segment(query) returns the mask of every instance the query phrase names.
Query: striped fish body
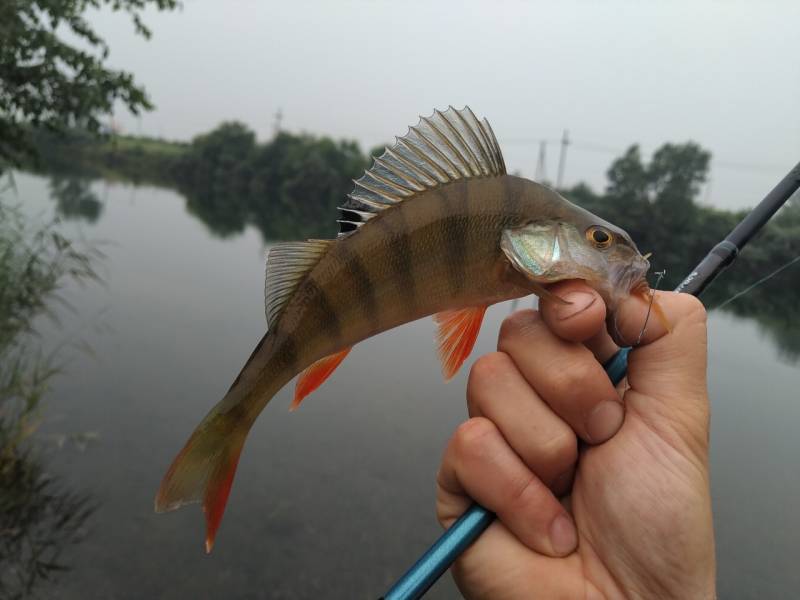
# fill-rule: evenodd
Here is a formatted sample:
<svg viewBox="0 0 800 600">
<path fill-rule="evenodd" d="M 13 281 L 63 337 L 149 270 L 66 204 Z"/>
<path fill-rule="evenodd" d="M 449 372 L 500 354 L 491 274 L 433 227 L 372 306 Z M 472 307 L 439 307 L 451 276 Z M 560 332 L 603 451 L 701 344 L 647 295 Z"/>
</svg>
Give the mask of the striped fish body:
<svg viewBox="0 0 800 600">
<path fill-rule="evenodd" d="M 378 214 L 352 235 L 337 240 L 314 267 L 286 305 L 274 329 L 266 335 L 230 391 L 227 400 L 254 420 L 274 393 L 314 362 L 384 331 L 433 314 L 470 307 L 481 307 L 530 294 L 539 289 L 510 265 L 500 246 L 501 232 L 529 221 L 533 215 L 546 220 L 582 219 L 585 212 L 549 189 L 516 176 L 503 175 L 491 178 L 462 181 L 430 190 Z"/>
<path fill-rule="evenodd" d="M 446 377 L 453 376 L 472 349 L 486 306 L 532 293 L 547 294 L 538 282 L 574 277 L 604 278 L 586 265 L 597 258 L 581 247 L 597 226 L 609 239 L 617 235 L 626 247 L 632 245 L 622 232 L 541 185 L 505 173 L 503 160 L 487 122 L 479 123 L 471 112 L 451 109 L 427 120 L 385 152 L 359 182 L 343 209 L 343 231 L 338 239 L 280 244 L 270 251 L 267 267 L 267 315 L 269 328 L 227 393 L 198 426 L 166 474 L 156 498 L 156 511 L 170 510 L 189 502 L 202 502 L 206 520 L 206 549 L 210 550 L 225 507 L 241 449 L 251 425 L 272 397 L 299 373 L 294 406 L 328 377 L 353 345 L 369 337 L 428 315 L 438 315 L 440 352 Z M 558 261 L 569 245 L 577 250 L 582 260 Z M 541 246 L 552 264 L 550 279 L 542 279 L 544 261 Z"/>
<path fill-rule="evenodd" d="M 500 238 L 503 230 L 524 220 L 531 210 L 554 214 L 556 194 L 523 179 L 506 176 L 461 182 L 426 192 L 379 214 L 353 234 L 336 242 L 312 271 L 287 305 L 276 329 L 277 336 L 286 336 L 288 347 L 296 349 L 294 371 L 298 372 L 318 359 L 388 329 L 439 312 L 473 306 L 484 306 L 531 293 L 531 288 L 524 277 L 511 267 L 500 248 Z"/>
</svg>

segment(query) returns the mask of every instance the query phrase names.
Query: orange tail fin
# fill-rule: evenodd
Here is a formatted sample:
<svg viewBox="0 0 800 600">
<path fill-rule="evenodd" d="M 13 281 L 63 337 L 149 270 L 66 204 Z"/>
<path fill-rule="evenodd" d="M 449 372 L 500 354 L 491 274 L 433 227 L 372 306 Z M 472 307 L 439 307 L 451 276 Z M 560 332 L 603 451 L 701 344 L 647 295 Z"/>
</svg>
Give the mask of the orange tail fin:
<svg viewBox="0 0 800 600">
<path fill-rule="evenodd" d="M 304 398 L 317 389 L 328 378 L 344 359 L 350 351 L 352 347 L 348 347 L 336 353 L 323 358 L 317 361 L 303 371 L 298 378 L 296 383 L 294 399 L 290 406 L 289 410 L 293 411 L 297 409 Z"/>
<path fill-rule="evenodd" d="M 163 479 L 155 500 L 156 513 L 173 510 L 187 503 L 202 502 L 206 523 L 206 551 L 210 552 L 225 509 L 241 451 L 251 423 L 245 420 L 237 419 L 232 414 L 222 414 L 213 409 L 197 428 L 173 462 Z"/>
</svg>

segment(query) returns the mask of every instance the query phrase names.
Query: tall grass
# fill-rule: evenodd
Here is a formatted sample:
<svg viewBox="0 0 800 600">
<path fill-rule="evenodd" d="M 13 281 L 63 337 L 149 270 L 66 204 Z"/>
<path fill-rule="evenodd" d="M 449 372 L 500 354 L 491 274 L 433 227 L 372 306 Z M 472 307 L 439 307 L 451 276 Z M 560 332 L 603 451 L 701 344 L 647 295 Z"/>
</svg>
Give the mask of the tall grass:
<svg viewBox="0 0 800 600">
<path fill-rule="evenodd" d="M 92 251 L 80 251 L 60 233 L 56 221 L 31 229 L 20 210 L 4 201 L 7 190 L 0 190 L 0 598 L 26 598 L 34 595 L 38 585 L 64 569 L 59 559 L 63 549 L 77 540 L 92 507 L 88 497 L 65 489 L 58 481 L 48 476 L 42 464 L 33 435 L 40 420 L 41 402 L 53 377 L 58 371 L 57 357 L 42 353 L 35 328 L 36 319 L 44 315 L 55 317 L 51 307 L 59 300 L 59 290 L 70 280 L 83 282 L 98 279 L 92 265 L 94 257 Z"/>
</svg>

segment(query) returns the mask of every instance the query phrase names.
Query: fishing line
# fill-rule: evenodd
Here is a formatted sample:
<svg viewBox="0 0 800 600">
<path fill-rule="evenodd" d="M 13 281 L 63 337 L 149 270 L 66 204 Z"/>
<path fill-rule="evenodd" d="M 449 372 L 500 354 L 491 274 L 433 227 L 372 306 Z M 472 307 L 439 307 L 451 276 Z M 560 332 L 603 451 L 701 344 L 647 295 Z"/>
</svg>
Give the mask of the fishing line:
<svg viewBox="0 0 800 600">
<path fill-rule="evenodd" d="M 666 269 L 659 272 L 653 272 L 658 277 L 653 287 L 650 291 L 650 300 L 644 323 L 635 343 L 631 344 L 632 347 L 639 345 L 644 334 L 648 323 L 655 297 L 655 292 L 666 274 Z M 622 343 L 625 344 L 625 338 L 619 329 L 617 319 L 618 315 L 615 311 L 612 321 L 616 338 Z"/>
<path fill-rule="evenodd" d="M 714 310 L 720 309 L 735 300 L 748 293 L 755 288 L 778 274 L 795 263 L 800 262 L 800 255 L 799 255 L 774 271 L 733 296 L 714 308 Z"/>
<path fill-rule="evenodd" d="M 650 291 L 650 300 L 644 323 L 635 343 L 632 346 L 639 346 L 645 332 L 651 314 L 656 292 L 658 289 L 661 282 L 666 274 L 666 268 L 663 271 L 653 273 L 658 277 L 653 287 Z"/>
</svg>

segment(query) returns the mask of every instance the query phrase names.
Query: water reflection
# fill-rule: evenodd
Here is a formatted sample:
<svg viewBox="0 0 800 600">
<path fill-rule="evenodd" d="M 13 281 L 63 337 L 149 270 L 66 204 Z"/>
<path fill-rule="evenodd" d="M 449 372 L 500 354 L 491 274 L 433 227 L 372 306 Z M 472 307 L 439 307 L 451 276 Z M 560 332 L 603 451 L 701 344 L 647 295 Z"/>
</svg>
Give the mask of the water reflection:
<svg viewBox="0 0 800 600">
<path fill-rule="evenodd" d="M 49 476 L 32 452 L 7 447 L 0 459 L 0 566 L 0 598 L 28 598 L 46 581 L 67 568 L 61 560 L 61 555 L 68 547 L 82 539 L 84 524 L 94 509 L 87 495 L 70 491 L 55 478 Z"/>
<path fill-rule="evenodd" d="M 269 197 L 255 197 L 245 194 L 218 195 L 212 191 L 201 191 L 190 189 L 180 189 L 186 201 L 187 211 L 206 225 L 211 233 L 221 238 L 226 238 L 243 232 L 248 225 L 252 225 L 259 230 L 264 241 L 334 237 L 338 231 L 336 212 L 321 214 L 307 208 L 302 202 L 290 203 L 282 203 L 270 202 Z"/>
<path fill-rule="evenodd" d="M 4 195 L 0 200 L 0 598 L 29 598 L 47 580 L 66 568 L 60 559 L 62 552 L 79 539 L 84 523 L 94 509 L 87 495 L 71 491 L 47 472 L 39 454 L 35 433 L 41 419 L 40 405 L 58 368 L 53 361 L 54 353 L 47 353 L 30 343 L 35 334 L 41 333 L 38 324 L 43 315 L 53 315 L 51 309 L 56 293 L 68 282 L 84 282 L 96 278 L 89 256 L 78 249 L 53 225 L 32 225 L 19 209 L 6 203 Z M 93 194 L 81 184 L 58 181 L 50 188 L 63 193 L 57 200 L 60 212 L 62 198 L 66 209 L 81 215 L 85 212 L 96 220 L 100 213 L 92 203 Z"/>
<path fill-rule="evenodd" d="M 52 175 L 49 182 L 49 188 L 51 196 L 57 203 L 57 213 L 67 219 L 81 219 L 94 224 L 102 215 L 103 205 L 91 189 L 91 180 L 81 177 L 66 175 Z"/>
<path fill-rule="evenodd" d="M 800 277 L 800 264 L 796 264 L 726 305 L 722 310 L 741 318 L 753 319 L 757 324 L 759 331 L 777 348 L 779 359 L 788 364 L 800 364 L 800 304 L 797 297 L 798 290 L 796 282 Z M 740 284 L 732 284 L 729 272 L 724 274 L 703 295 L 702 300 L 712 310 L 746 287 Z M 741 261 L 747 260 L 745 253 Z"/>
<path fill-rule="evenodd" d="M 337 231 L 335 214 L 321 214 L 308 210 L 300 201 L 288 204 L 271 202 L 268 196 L 256 197 L 241 189 L 237 192 L 193 189 L 181 189 L 187 212 L 199 220 L 217 237 L 225 239 L 242 234 L 248 226 L 254 226 L 260 233 L 266 244 L 272 241 L 333 237 Z M 778 348 L 781 360 L 795 364 L 800 362 L 800 305 L 797 301 L 797 282 L 800 277 L 800 263 L 727 306 L 723 310 L 740 317 L 755 319 L 762 333 Z M 90 180 L 83 176 L 69 176 L 61 174 L 50 178 L 50 189 L 58 207 L 59 213 L 69 218 L 81 218 L 93 223 L 101 217 L 103 206 L 90 188 Z M 747 285 L 745 277 L 756 280 L 762 275 L 750 272 L 732 279 L 729 272 L 724 274 L 703 295 L 704 304 L 712 309 L 732 296 Z M 289 186 L 288 194 L 302 196 L 302 191 Z M 746 252 L 740 262 L 747 263 Z"/>
<path fill-rule="evenodd" d="M 81 316 L 109 307 L 104 319 L 113 325 L 114 331 L 87 331 L 87 340 L 101 360 L 79 357 L 53 387 L 54 410 L 48 411 L 48 427 L 63 431 L 98 431 L 101 437 L 76 460 L 62 452 L 47 466 L 74 489 L 86 489 L 103 502 L 91 519 L 91 535 L 63 556 L 74 569 L 54 585 L 50 597 L 84 599 L 88 592 L 103 598 L 362 598 L 376 597 L 441 533 L 433 513 L 435 473 L 446 441 L 465 416 L 466 368 L 452 384 L 441 385 L 430 319 L 413 323 L 359 344 L 321 391 L 296 413 L 287 413 L 292 387 L 280 392 L 251 432 L 214 555 L 206 556 L 202 548 L 202 514 L 197 508 L 155 516 L 151 504 L 162 473 L 202 414 L 219 399 L 263 332 L 263 242 L 253 226 L 223 243 L 195 218 L 187 218 L 186 200 L 166 189 L 148 188 L 133 194 L 128 186 L 110 185 L 102 217 L 92 226 L 91 237 L 114 241 L 108 251 L 109 285 L 106 290 L 75 288 L 71 299 Z M 800 553 L 800 528 L 794 500 L 800 496 L 800 481 L 795 475 L 799 444 L 795 431 L 800 412 L 796 397 L 798 370 L 776 362 L 776 353 L 758 334 L 754 322 L 727 313 L 710 315 L 709 381 L 713 403 L 712 477 L 721 597 L 791 597 L 800 582 L 791 560 Z M 492 351 L 507 305 L 490 308 L 473 356 Z M 19 177 L 20 197 L 37 201 L 33 213 L 54 205 L 43 178 Z M 453 583 L 445 577 L 428 595 L 432 600 L 458 597 Z M 518 307 L 531 306 L 532 298 L 525 298 Z"/>
</svg>

